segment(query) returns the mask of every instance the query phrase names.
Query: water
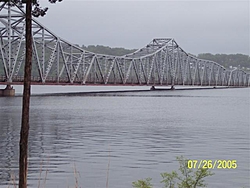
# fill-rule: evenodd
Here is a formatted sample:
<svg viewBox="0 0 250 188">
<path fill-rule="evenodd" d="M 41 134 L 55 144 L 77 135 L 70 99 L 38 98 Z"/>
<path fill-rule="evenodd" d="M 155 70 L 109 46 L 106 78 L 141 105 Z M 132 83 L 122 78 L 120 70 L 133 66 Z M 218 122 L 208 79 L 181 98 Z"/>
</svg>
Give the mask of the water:
<svg viewBox="0 0 250 188">
<path fill-rule="evenodd" d="M 179 166 L 176 157 L 182 155 L 187 158 L 196 160 L 215 159 L 237 160 L 237 169 L 213 169 L 214 175 L 205 179 L 209 188 L 240 187 L 250 187 L 249 179 L 250 175 L 250 88 L 245 89 L 192 90 L 159 91 L 120 93 L 115 96 L 110 94 L 103 96 L 61 96 L 31 97 L 31 112 L 29 146 L 29 173 L 28 180 L 30 187 L 38 187 L 39 181 L 42 188 L 45 183 L 45 187 L 74 187 L 77 178 L 78 184 L 82 187 L 92 187 L 101 188 L 106 187 L 107 175 L 110 188 L 123 188 L 132 187 L 132 181 L 152 176 L 154 187 L 162 187 L 160 173 L 177 170 Z M 6 188 L 13 185 L 18 176 L 18 149 L 21 113 L 21 97 L 13 98 L 0 98 L 0 188 Z"/>
</svg>

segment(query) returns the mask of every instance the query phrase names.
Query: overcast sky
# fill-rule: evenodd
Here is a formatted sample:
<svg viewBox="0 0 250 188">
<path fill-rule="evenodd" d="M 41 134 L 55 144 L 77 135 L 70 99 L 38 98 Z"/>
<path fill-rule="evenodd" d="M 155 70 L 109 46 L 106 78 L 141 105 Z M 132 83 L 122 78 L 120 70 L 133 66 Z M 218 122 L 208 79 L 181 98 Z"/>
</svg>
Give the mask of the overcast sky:
<svg viewBox="0 0 250 188">
<path fill-rule="evenodd" d="M 154 0 L 150 1 L 137 1 L 127 0 L 123 1 L 119 0 L 111 1 L 103 0 L 99 1 L 93 0 L 89 1 L 83 0 L 63 0 L 63 2 L 55 4 L 48 4 L 49 11 L 44 18 L 39 18 L 40 22 L 62 38 L 72 43 L 80 45 L 103 45 L 113 47 L 122 47 L 130 49 L 139 48 L 144 46 L 150 42 L 153 38 L 174 38 L 177 42 L 185 51 L 196 55 L 200 53 L 223 53 L 230 54 L 241 53 L 249 55 L 250 36 L 250 16 L 249 14 L 250 4 L 248 0 L 221 0 L 223 1 L 213 0 L 208 1 L 202 0 L 193 1 L 189 0 L 166 0 L 158 1 Z M 47 6 L 46 0 L 40 0 L 41 6 Z"/>
</svg>

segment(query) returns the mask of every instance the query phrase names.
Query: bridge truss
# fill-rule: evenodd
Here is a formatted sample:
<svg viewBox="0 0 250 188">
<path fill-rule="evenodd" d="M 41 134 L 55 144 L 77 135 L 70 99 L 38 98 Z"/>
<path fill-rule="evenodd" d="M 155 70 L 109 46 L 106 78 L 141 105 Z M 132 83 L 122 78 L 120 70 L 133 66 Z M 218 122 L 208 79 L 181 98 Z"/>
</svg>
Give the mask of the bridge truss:
<svg viewBox="0 0 250 188">
<path fill-rule="evenodd" d="M 250 74 L 238 69 L 227 69 L 215 62 L 207 60 L 199 59 L 187 53 L 179 46 L 175 40 L 170 38 L 154 39 L 146 46 L 130 54 L 122 56 L 115 56 L 93 53 L 85 50 L 62 39 L 42 25 L 36 20 L 32 19 L 33 39 L 33 53 L 32 84 L 57 84 L 61 85 L 68 84 L 106 84 L 129 85 L 172 85 L 189 85 L 212 86 L 241 86 L 250 87 Z M 23 81 L 25 58 L 25 13 L 21 6 L 14 3 L 0 3 L 0 82 L 3 84 L 17 84 Z"/>
</svg>

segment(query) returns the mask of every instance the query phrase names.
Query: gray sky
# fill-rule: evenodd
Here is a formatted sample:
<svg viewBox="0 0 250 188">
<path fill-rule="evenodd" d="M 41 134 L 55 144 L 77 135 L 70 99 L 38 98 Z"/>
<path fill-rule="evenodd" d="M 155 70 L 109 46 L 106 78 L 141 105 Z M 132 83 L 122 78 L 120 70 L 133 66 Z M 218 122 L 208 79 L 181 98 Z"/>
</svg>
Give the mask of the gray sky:
<svg viewBox="0 0 250 188">
<path fill-rule="evenodd" d="M 82 45 L 98 44 L 112 47 L 137 48 L 143 47 L 147 44 L 154 38 L 174 38 L 177 42 L 185 51 L 196 55 L 200 53 L 235 53 L 249 54 L 250 36 L 250 19 L 249 13 L 250 5 L 249 0 L 231 0 L 223 1 L 212 0 L 208 1 L 202 0 L 193 1 L 189 0 L 182 0 L 142 1 L 121 0 L 111 1 L 104 0 L 98 1 L 94 0 L 90 1 L 82 0 L 63 0 L 63 2 L 55 4 L 48 4 L 49 11 L 44 18 L 39 18 L 39 21 L 52 31 L 62 38 L 72 43 Z M 41 6 L 48 6 L 45 0 L 40 0 Z"/>
</svg>

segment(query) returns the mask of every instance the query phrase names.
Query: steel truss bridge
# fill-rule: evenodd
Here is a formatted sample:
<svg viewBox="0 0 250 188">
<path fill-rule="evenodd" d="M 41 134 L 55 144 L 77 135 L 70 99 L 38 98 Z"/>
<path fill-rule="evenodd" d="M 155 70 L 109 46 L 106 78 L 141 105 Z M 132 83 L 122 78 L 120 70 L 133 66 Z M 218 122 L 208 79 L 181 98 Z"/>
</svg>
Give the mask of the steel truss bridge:
<svg viewBox="0 0 250 188">
<path fill-rule="evenodd" d="M 122 56 L 115 56 L 93 53 L 85 50 L 64 40 L 39 23 L 36 19 L 32 19 L 33 41 L 32 84 L 48 84 L 63 85 L 67 84 L 90 85 L 98 84 L 109 85 L 140 85 L 161 86 L 188 85 L 211 86 L 235 86 L 250 87 L 250 74 L 238 69 L 227 69 L 215 62 L 207 60 L 199 59 L 185 52 L 177 43 L 174 39 L 169 38 L 153 39 L 149 44 L 133 53 Z M 23 83 L 25 58 L 25 13 L 21 6 L 11 2 L 12 3 L 0 3 L 0 84 L 11 85 L 19 84 Z"/>
</svg>

